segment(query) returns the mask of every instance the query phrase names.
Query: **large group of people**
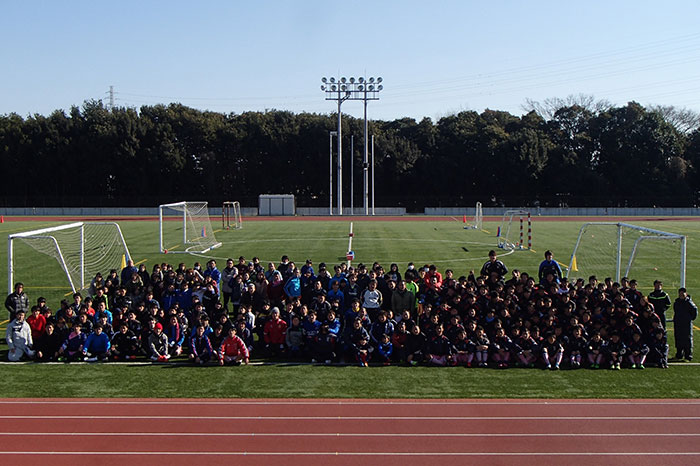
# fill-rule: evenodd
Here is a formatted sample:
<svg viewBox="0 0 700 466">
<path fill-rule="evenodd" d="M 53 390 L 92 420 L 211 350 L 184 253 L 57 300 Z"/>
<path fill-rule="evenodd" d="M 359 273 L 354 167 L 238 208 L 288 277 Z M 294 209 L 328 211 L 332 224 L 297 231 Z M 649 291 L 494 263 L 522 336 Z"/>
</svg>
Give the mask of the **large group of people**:
<svg viewBox="0 0 700 466">
<path fill-rule="evenodd" d="M 214 259 L 204 264 L 156 264 L 150 271 L 129 261 L 124 269 L 96 275 L 89 288 L 60 303 L 55 313 L 42 297 L 32 306 L 20 282 L 4 302 L 10 318 L 6 334 L 9 361 L 123 361 L 146 358 L 163 363 L 177 359 L 197 364 L 247 364 L 252 357 L 304 361 L 326 364 L 341 362 L 363 366 L 392 364 L 507 368 L 512 366 L 575 369 L 668 367 L 666 312 L 673 305 L 676 358 L 692 360 L 692 322 L 697 316 L 697 308 L 683 287 L 673 302 L 658 279 L 648 297 L 639 290 L 635 280 L 590 277 L 569 282 L 548 250 L 536 276 L 517 270 L 510 271 L 492 250 L 482 269 L 457 277 L 450 268 L 440 273 L 435 265 L 416 266 L 410 262 L 402 273 L 396 263 L 386 269 L 380 264 L 349 266 L 344 263 L 329 268 L 322 262 L 316 267 L 310 259 L 300 266 L 284 255 L 279 263 L 260 264 L 259 258 L 228 260 L 221 271 Z"/>
</svg>

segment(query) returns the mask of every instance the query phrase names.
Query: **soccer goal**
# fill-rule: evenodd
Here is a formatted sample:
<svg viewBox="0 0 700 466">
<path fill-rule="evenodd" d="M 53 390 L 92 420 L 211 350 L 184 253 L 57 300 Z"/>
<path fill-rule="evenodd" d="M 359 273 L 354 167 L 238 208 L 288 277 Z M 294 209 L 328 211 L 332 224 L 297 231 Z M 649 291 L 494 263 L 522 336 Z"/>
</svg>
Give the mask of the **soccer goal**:
<svg viewBox="0 0 700 466">
<path fill-rule="evenodd" d="M 593 222 L 582 225 L 570 261 L 567 277 L 581 277 L 585 279 L 594 274 L 600 281 L 609 276 L 619 282 L 622 277 L 634 278 L 644 287 L 650 288 L 655 279 L 662 280 L 667 287 L 684 287 L 686 272 L 686 236 L 624 223 L 606 222 Z"/>
<path fill-rule="evenodd" d="M 23 282 L 34 288 L 55 288 L 62 274 L 66 277 L 73 292 L 86 288 L 90 285 L 91 281 L 98 272 L 106 276 L 111 269 L 118 269 L 131 257 L 119 225 L 111 222 L 77 222 L 59 226 L 12 234 L 8 236 L 8 290 L 12 293 L 15 280 Z M 58 264 L 53 261 L 47 261 L 44 256 L 51 256 Z"/>
<path fill-rule="evenodd" d="M 240 205 L 239 201 L 225 201 L 222 206 L 222 229 L 230 230 L 231 228 L 238 229 L 242 228 L 242 221 Z"/>
<path fill-rule="evenodd" d="M 482 203 L 477 201 L 475 208 L 475 213 L 472 224 L 466 221 L 466 214 L 464 219 L 465 223 L 464 229 L 474 229 L 481 230 L 483 227 L 483 218 Z"/>
<path fill-rule="evenodd" d="M 194 202 L 188 201 L 175 203 L 159 205 L 159 239 L 160 253 L 205 253 L 212 249 L 219 247 L 221 243 L 217 241 L 210 220 L 207 202 Z"/>
<path fill-rule="evenodd" d="M 497 231 L 497 247 L 508 250 L 523 249 L 532 249 L 532 225 L 530 211 L 517 210 L 507 210 L 503 215 L 501 224 Z"/>
</svg>

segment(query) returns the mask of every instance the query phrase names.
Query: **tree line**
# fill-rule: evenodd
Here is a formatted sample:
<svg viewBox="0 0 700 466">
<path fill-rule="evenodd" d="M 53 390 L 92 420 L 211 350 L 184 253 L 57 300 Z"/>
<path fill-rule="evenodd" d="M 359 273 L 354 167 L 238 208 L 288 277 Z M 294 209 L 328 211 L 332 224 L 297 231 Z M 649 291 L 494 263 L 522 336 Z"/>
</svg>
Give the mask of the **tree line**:
<svg viewBox="0 0 700 466">
<path fill-rule="evenodd" d="M 700 190 L 700 134 L 696 114 L 667 107 L 646 108 L 633 101 L 621 107 L 572 99 L 529 103 L 523 116 L 494 110 L 460 112 L 436 120 L 403 118 L 390 121 L 369 121 L 369 133 L 375 137 L 376 206 L 405 206 L 409 211 L 420 212 L 425 206 L 469 206 L 480 200 L 484 205 L 599 206 L 691 206 L 697 204 Z M 100 101 L 86 101 L 83 106 L 25 118 L 13 113 L 0 116 L 0 167 L 3 175 L 0 196 L 5 207 L 76 206 L 150 206 L 180 200 L 207 200 L 214 206 L 225 200 L 239 200 L 245 206 L 256 206 L 259 193 L 295 194 L 300 206 L 324 206 L 328 205 L 329 131 L 335 131 L 338 116 L 273 110 L 230 114 L 196 110 L 179 104 L 144 106 L 140 108 L 108 108 Z M 343 115 L 343 127 L 345 206 L 349 206 L 350 158 L 350 135 L 354 135 L 355 206 L 362 206 L 362 120 Z"/>
</svg>

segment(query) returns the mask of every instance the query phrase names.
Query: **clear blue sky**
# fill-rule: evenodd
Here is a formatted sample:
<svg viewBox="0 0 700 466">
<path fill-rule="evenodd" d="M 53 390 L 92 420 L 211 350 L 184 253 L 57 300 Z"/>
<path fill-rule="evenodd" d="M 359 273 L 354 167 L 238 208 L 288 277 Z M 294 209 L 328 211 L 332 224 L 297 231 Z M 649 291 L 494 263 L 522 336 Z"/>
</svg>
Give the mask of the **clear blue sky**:
<svg viewBox="0 0 700 466">
<path fill-rule="evenodd" d="M 327 113 L 334 112 L 335 103 L 326 101 L 320 87 L 321 76 L 383 76 L 385 87 L 378 102 L 369 103 L 369 117 L 381 119 L 439 117 L 459 111 L 490 108 L 521 114 L 526 97 L 537 100 L 583 93 L 621 105 L 631 100 L 646 104 L 674 105 L 700 111 L 700 2 L 696 1 L 412 1 L 202 1 L 20 1 L 2 0 L 0 63 L 0 114 L 15 112 L 23 116 L 81 105 L 86 99 L 106 99 L 110 84 L 114 86 L 117 105 L 138 107 L 144 104 L 179 102 L 197 108 L 225 112 L 273 109 Z M 361 117 L 362 102 L 345 102 L 343 111 Z"/>
</svg>

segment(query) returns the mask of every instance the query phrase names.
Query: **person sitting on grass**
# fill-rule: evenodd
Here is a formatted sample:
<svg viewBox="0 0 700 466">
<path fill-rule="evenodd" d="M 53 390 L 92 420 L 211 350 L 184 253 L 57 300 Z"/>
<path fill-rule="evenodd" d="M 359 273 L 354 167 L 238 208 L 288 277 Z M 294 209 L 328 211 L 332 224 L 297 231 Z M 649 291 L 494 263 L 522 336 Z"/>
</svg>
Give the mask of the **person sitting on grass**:
<svg viewBox="0 0 700 466">
<path fill-rule="evenodd" d="M 604 359 L 605 352 L 604 351 L 604 342 L 599 331 L 594 331 L 587 345 L 586 349 L 586 353 L 590 369 L 598 369 L 602 363 Z"/>
<path fill-rule="evenodd" d="M 172 357 L 180 356 L 185 338 L 185 334 L 181 326 L 177 315 L 170 315 L 169 322 L 166 334 L 168 341 L 168 354 Z"/>
<path fill-rule="evenodd" d="M 363 335 L 356 343 L 353 343 L 352 348 L 354 355 L 355 361 L 358 362 L 361 367 L 368 367 L 369 363 L 371 359 L 372 352 L 372 348 L 369 344 L 369 339 Z"/>
<path fill-rule="evenodd" d="M 427 354 L 427 359 L 430 364 L 440 366 L 451 364 L 452 360 L 452 346 L 450 342 L 444 334 L 444 329 L 442 324 L 438 324 L 434 330 L 435 334 L 428 342 L 426 350 Z"/>
<path fill-rule="evenodd" d="M 119 327 L 119 331 L 113 336 L 111 344 L 111 352 L 112 356 L 115 361 L 122 360 L 130 360 L 135 358 L 139 350 L 138 338 L 131 329 L 130 331 L 127 321 L 122 321 Z"/>
<path fill-rule="evenodd" d="M 304 347 L 304 332 L 300 322 L 300 318 L 294 314 L 291 319 L 291 325 L 286 332 L 285 343 L 287 347 L 287 351 L 290 358 L 301 358 Z"/>
<path fill-rule="evenodd" d="M 250 354 L 252 354 L 253 350 L 254 338 L 251 330 L 244 319 L 239 318 L 239 319 L 236 323 L 237 335 L 246 345 Z"/>
<path fill-rule="evenodd" d="M 518 336 L 514 337 L 513 346 L 513 353 L 517 356 L 518 360 L 522 367 L 534 367 L 538 357 L 536 355 L 538 351 L 537 344 L 532 337 L 528 328 L 524 327 L 519 332 Z"/>
<path fill-rule="evenodd" d="M 198 365 L 203 365 L 211 359 L 213 355 L 213 350 L 209 339 L 205 334 L 205 327 L 200 323 L 196 328 L 195 332 L 190 341 L 190 349 L 189 360 Z"/>
<path fill-rule="evenodd" d="M 390 339 L 390 336 L 386 334 L 383 334 L 377 347 L 377 353 L 378 361 L 386 366 L 391 364 L 393 350 L 393 346 Z"/>
<path fill-rule="evenodd" d="M 637 369 L 645 369 L 644 363 L 650 350 L 648 346 L 642 338 L 641 333 L 633 333 L 632 340 L 628 346 L 627 356 L 632 368 Z"/>
<path fill-rule="evenodd" d="M 149 351 L 148 355 L 151 360 L 155 362 L 167 362 L 170 358 L 168 337 L 164 333 L 162 324 L 159 322 L 155 324 L 153 332 L 148 336 L 148 347 Z"/>
<path fill-rule="evenodd" d="M 491 345 L 492 354 L 492 358 L 495 364 L 500 368 L 508 368 L 511 354 L 513 346 L 512 340 L 506 335 L 505 331 L 501 326 L 495 329 L 495 335 Z"/>
<path fill-rule="evenodd" d="M 38 362 L 46 362 L 55 361 L 58 356 L 58 352 L 63 342 L 62 336 L 55 331 L 55 325 L 52 321 L 46 324 L 44 332 L 34 343 L 35 357 Z"/>
<path fill-rule="evenodd" d="M 575 369 L 580 368 L 583 354 L 585 353 L 588 346 L 588 343 L 583 335 L 583 327 L 579 325 L 574 327 L 567 343 L 567 351 L 569 356 L 570 368 Z"/>
<path fill-rule="evenodd" d="M 549 333 L 542 344 L 541 351 L 542 358 L 546 369 L 555 370 L 559 370 L 561 362 L 563 358 L 563 347 L 555 333 Z"/>
<path fill-rule="evenodd" d="M 622 341 L 619 332 L 615 331 L 611 335 L 610 340 L 605 346 L 605 351 L 610 363 L 610 369 L 615 370 L 620 370 L 622 359 L 627 350 L 626 346 Z"/>
<path fill-rule="evenodd" d="M 108 358 L 109 352 L 111 345 L 108 335 L 103 332 L 103 328 L 101 324 L 97 324 L 94 328 L 94 332 L 89 335 L 86 340 L 83 349 L 84 359 L 89 362 L 104 361 Z"/>
<path fill-rule="evenodd" d="M 59 350 L 59 354 L 64 357 L 65 357 L 68 362 L 77 361 L 83 357 L 83 350 L 87 337 L 81 330 L 82 330 L 81 324 L 76 322 L 73 326 L 71 332 Z"/>
<path fill-rule="evenodd" d="M 235 327 L 229 327 L 226 338 L 223 340 L 219 350 L 220 357 L 219 362 L 220 365 L 229 364 L 233 365 L 248 364 L 250 354 L 247 347 L 241 338 L 236 335 L 237 331 Z"/>
<path fill-rule="evenodd" d="M 484 329 L 482 326 L 478 326 L 476 330 L 475 347 L 475 356 L 477 363 L 479 367 L 488 367 L 488 353 L 490 345 L 490 341 L 486 334 Z"/>
<path fill-rule="evenodd" d="M 25 310 L 20 308 L 15 311 L 13 320 L 8 325 L 6 332 L 6 341 L 8 348 L 8 360 L 12 362 L 20 361 L 25 355 L 30 358 L 34 357 L 35 353 L 32 349 L 33 344 L 32 333 L 30 326 L 25 320 Z"/>
<path fill-rule="evenodd" d="M 325 364 L 331 364 L 335 357 L 336 336 L 330 332 L 329 325 L 324 322 L 315 338 L 312 353 L 313 357 L 312 362 L 325 362 Z"/>
<path fill-rule="evenodd" d="M 402 320 L 397 323 L 394 334 L 391 337 L 392 349 L 393 347 L 392 356 L 392 360 L 400 363 L 406 361 L 406 344 L 409 334 L 405 320 Z"/>
</svg>

